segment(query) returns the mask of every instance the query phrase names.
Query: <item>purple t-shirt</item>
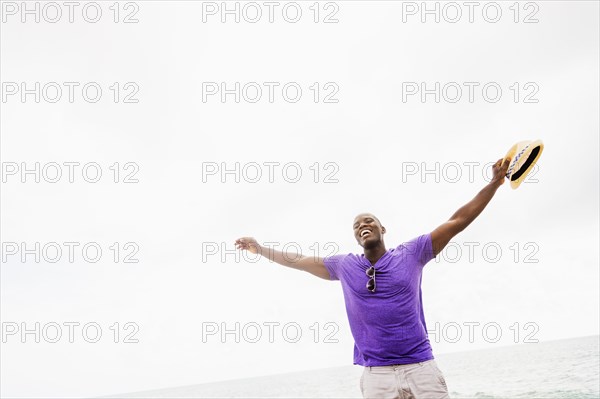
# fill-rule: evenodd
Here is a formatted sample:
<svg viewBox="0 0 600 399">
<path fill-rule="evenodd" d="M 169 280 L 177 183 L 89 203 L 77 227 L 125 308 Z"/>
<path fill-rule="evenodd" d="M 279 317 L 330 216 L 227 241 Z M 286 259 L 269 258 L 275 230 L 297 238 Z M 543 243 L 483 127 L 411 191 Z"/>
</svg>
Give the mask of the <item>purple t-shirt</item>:
<svg viewBox="0 0 600 399">
<path fill-rule="evenodd" d="M 425 264 L 434 258 L 430 234 L 425 234 L 389 250 L 374 264 L 375 271 L 376 290 L 373 294 L 366 287 L 369 278 L 365 271 L 371 266 L 370 261 L 362 254 L 335 255 L 324 259 L 324 263 L 330 274 L 330 280 L 340 280 L 342 286 L 350 327 L 355 341 L 354 350 L 354 364 L 365 366 L 379 366 L 416 363 L 434 358 L 428 337 L 423 310 L 421 291 L 422 270 Z"/>
</svg>

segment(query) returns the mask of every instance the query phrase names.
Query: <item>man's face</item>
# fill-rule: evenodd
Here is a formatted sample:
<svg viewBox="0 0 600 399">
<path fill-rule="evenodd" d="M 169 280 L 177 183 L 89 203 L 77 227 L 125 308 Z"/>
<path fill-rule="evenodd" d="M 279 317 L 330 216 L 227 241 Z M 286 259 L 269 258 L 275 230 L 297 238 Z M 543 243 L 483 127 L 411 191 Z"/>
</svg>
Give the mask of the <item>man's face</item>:
<svg viewBox="0 0 600 399">
<path fill-rule="evenodd" d="M 368 213 L 364 213 L 357 216 L 354 220 L 353 228 L 355 237 L 359 245 L 366 249 L 379 243 L 383 239 L 383 235 L 386 231 L 379 221 L 374 215 Z"/>
</svg>

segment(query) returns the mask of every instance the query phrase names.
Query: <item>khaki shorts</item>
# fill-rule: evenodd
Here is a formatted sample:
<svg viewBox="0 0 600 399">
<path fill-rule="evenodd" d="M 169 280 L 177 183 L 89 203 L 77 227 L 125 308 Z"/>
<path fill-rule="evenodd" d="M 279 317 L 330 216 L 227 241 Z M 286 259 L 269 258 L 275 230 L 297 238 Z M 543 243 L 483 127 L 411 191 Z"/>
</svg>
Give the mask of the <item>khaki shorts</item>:
<svg viewBox="0 0 600 399">
<path fill-rule="evenodd" d="M 364 368 L 360 383 L 362 394 L 365 399 L 449 399 L 448 391 L 445 380 L 441 372 L 434 359 L 426 361 L 412 364 L 384 366 L 369 366 Z"/>
</svg>

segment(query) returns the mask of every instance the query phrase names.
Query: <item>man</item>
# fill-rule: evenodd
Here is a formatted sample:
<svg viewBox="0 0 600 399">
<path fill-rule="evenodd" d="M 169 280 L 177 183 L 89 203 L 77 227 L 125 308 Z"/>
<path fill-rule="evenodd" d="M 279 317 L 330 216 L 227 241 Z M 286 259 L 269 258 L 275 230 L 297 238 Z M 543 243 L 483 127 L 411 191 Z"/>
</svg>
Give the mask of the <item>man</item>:
<svg viewBox="0 0 600 399">
<path fill-rule="evenodd" d="M 353 228 L 355 238 L 364 251 L 361 255 L 348 254 L 322 258 L 303 256 L 293 262 L 286 259 L 280 251 L 264 249 L 250 236 L 236 240 L 236 248 L 260 254 L 282 265 L 305 271 L 324 279 L 341 281 L 349 322 L 354 339 L 354 363 L 364 367 L 360 383 L 362 393 L 365 398 L 383 398 L 422 399 L 449 398 L 448 391 L 443 375 L 436 364 L 427 334 L 421 296 L 421 279 L 423 266 L 436 256 L 454 236 L 463 230 L 482 212 L 504 180 L 510 161 L 500 159 L 493 166 L 493 179 L 471 201 L 456 211 L 450 219 L 428 234 L 422 235 L 395 248 L 387 250 L 382 239 L 387 230 L 374 215 L 367 213 L 360 214 L 354 220 Z"/>
</svg>

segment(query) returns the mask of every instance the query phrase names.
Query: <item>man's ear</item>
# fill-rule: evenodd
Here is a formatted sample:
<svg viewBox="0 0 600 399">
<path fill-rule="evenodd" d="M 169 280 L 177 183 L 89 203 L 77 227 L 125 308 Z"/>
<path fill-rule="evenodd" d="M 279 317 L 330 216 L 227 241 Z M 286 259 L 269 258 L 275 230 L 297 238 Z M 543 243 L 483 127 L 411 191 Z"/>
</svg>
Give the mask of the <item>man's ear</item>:
<svg viewBox="0 0 600 399">
<path fill-rule="evenodd" d="M 384 226 L 382 226 L 382 234 L 385 234 L 386 232 L 386 230 Z"/>
</svg>

